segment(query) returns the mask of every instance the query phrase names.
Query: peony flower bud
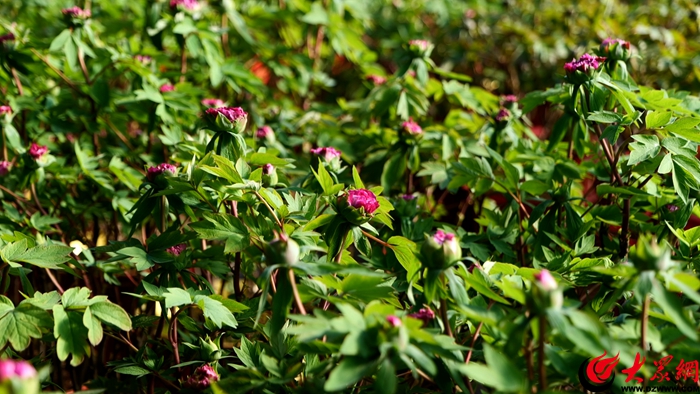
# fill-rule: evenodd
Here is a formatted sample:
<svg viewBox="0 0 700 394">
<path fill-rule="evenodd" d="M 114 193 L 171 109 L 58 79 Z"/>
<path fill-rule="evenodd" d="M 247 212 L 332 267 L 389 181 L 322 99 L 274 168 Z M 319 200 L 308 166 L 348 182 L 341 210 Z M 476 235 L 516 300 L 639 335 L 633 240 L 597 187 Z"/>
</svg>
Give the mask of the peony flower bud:
<svg viewBox="0 0 700 394">
<path fill-rule="evenodd" d="M 386 319 L 388 323 L 394 327 L 399 327 L 403 324 L 402 323 L 401 319 L 396 316 L 392 315 L 388 315 Z"/>
<path fill-rule="evenodd" d="M 679 207 L 675 205 L 671 204 L 669 204 L 665 206 L 667 207 L 668 211 L 672 213 L 678 211 L 679 209 Z"/>
<path fill-rule="evenodd" d="M 224 101 L 219 99 L 213 98 L 206 98 L 208 99 L 204 99 L 200 102 L 205 106 L 218 108 L 216 107 L 225 107 L 225 105 Z"/>
<path fill-rule="evenodd" d="M 330 163 L 333 159 L 341 157 L 341 152 L 335 148 L 329 147 L 318 147 L 320 148 L 311 149 L 311 153 L 324 158 L 325 162 Z"/>
<path fill-rule="evenodd" d="M 454 234 L 445 232 L 441 230 L 437 230 L 432 236 L 425 234 L 425 241 L 422 247 L 421 252 L 423 256 L 425 265 L 430 268 L 435 268 L 444 269 L 454 264 L 462 258 L 462 252 L 460 244 Z"/>
<path fill-rule="evenodd" d="M 170 84 L 171 83 L 166 83 L 159 88 L 159 91 L 162 93 L 174 91 L 175 89 L 174 85 Z"/>
<path fill-rule="evenodd" d="M 274 132 L 272 128 L 266 125 L 261 127 L 256 130 L 255 137 L 260 140 L 264 140 L 269 143 L 273 143 L 276 141 L 276 137 Z"/>
<path fill-rule="evenodd" d="M 631 47 L 630 43 L 624 40 L 607 38 L 608 39 L 603 40 L 601 44 L 599 49 L 599 53 L 604 55 L 609 58 L 616 61 L 618 60 L 623 61 L 629 60 L 631 53 L 630 51 Z"/>
<path fill-rule="evenodd" d="M 160 175 L 163 174 L 167 176 L 171 176 L 176 175 L 177 169 L 173 164 L 163 163 L 156 166 L 149 167 L 147 171 L 147 179 L 152 182 Z"/>
<path fill-rule="evenodd" d="M 200 7 L 199 1 L 195 0 L 171 0 L 170 3 L 170 8 L 175 9 L 179 7 L 177 6 L 181 6 L 185 9 L 190 10 L 195 10 Z"/>
<path fill-rule="evenodd" d="M 412 201 L 416 199 L 416 196 L 412 194 L 404 194 L 401 196 L 403 200 L 408 201 Z"/>
<path fill-rule="evenodd" d="M 149 56 L 145 55 L 135 55 L 134 58 L 141 63 L 145 65 L 149 64 L 152 60 L 153 59 Z"/>
<path fill-rule="evenodd" d="M 10 32 L 1 36 L 0 37 L 0 44 L 7 42 L 15 41 L 15 37 L 13 33 Z"/>
<path fill-rule="evenodd" d="M 187 249 L 187 245 L 185 244 L 179 244 L 166 249 L 166 252 L 172 255 L 177 257 L 178 256 Z"/>
<path fill-rule="evenodd" d="M 299 261 L 300 253 L 300 247 L 295 241 L 284 234 L 282 234 L 267 244 L 264 249 L 264 253 L 270 264 L 277 264 L 289 266 L 295 265 Z"/>
<path fill-rule="evenodd" d="M 271 164 L 264 164 L 262 171 L 262 181 L 264 186 L 275 186 L 278 182 L 278 176 L 275 167 Z"/>
<path fill-rule="evenodd" d="M 185 387 L 201 391 L 206 389 L 210 386 L 212 382 L 219 380 L 219 376 L 210 365 L 206 364 L 205 365 L 198 367 L 194 372 L 184 383 Z"/>
<path fill-rule="evenodd" d="M 10 162 L 6 161 L 0 161 L 0 176 L 4 176 L 8 174 L 10 170 L 11 165 Z"/>
<path fill-rule="evenodd" d="M 410 314 L 409 317 L 410 317 L 423 321 L 424 325 L 428 324 L 431 320 L 435 319 L 435 313 L 429 308 L 421 308 L 418 312 Z"/>
<path fill-rule="evenodd" d="M 414 122 L 412 118 L 409 118 L 409 120 L 405 122 L 402 123 L 402 128 L 407 134 L 412 135 L 421 135 L 423 132 L 422 127 L 415 122 Z"/>
<path fill-rule="evenodd" d="M 220 107 L 216 108 L 211 108 L 207 109 L 204 115 L 205 119 L 208 123 L 210 128 L 215 131 L 226 131 L 238 134 L 242 133 L 246 127 L 248 114 L 241 107 Z"/>
<path fill-rule="evenodd" d="M 91 17 L 91 12 L 88 10 L 84 10 L 79 7 L 76 6 L 68 8 L 62 9 L 62 14 L 65 16 L 75 19 L 86 19 Z"/>
<path fill-rule="evenodd" d="M 0 360 L 0 393 L 5 394 L 38 394 L 40 390 L 40 385 L 35 368 L 29 363 L 23 360 L 17 361 L 7 359 L 5 360 Z"/>
<path fill-rule="evenodd" d="M 15 48 L 16 44 L 15 40 L 15 36 L 12 32 L 0 36 L 0 52 L 5 51 L 9 52 L 13 50 Z"/>
<path fill-rule="evenodd" d="M 379 85 L 382 85 L 386 83 L 386 78 L 381 76 L 375 75 L 370 75 L 366 78 L 371 82 L 376 86 Z"/>
<path fill-rule="evenodd" d="M 557 283 L 555 279 L 548 270 L 544 269 L 538 273 L 534 274 L 534 276 L 537 282 L 544 290 L 548 291 L 552 291 L 557 289 Z"/>
<path fill-rule="evenodd" d="M 421 40 L 413 40 L 409 41 L 408 45 L 410 50 L 415 53 L 422 57 L 429 57 L 432 52 L 434 45 L 429 41 L 425 40 Z"/>
<path fill-rule="evenodd" d="M 211 361 L 215 361 L 219 360 L 222 356 L 222 352 L 221 352 L 219 343 L 216 343 L 209 338 L 205 341 L 203 338 L 199 338 L 200 342 L 200 346 L 201 356 L 204 360 Z"/>
<path fill-rule="evenodd" d="M 510 111 L 504 108 L 501 108 L 498 113 L 495 117 L 496 122 L 506 122 L 510 119 L 511 115 Z"/>
<path fill-rule="evenodd" d="M 506 95 L 501 97 L 501 101 L 504 105 L 508 105 L 513 104 L 518 102 L 518 100 L 517 96 L 513 95 Z"/>
<path fill-rule="evenodd" d="M 11 107 L 7 105 L 2 105 L 4 106 L 0 106 L 0 115 L 8 115 L 12 113 L 12 109 Z"/>
<path fill-rule="evenodd" d="M 39 160 L 42 156 L 48 152 L 48 148 L 45 146 L 41 146 L 35 143 L 32 143 L 28 152 L 30 156 L 36 160 Z"/>
<path fill-rule="evenodd" d="M 374 213 L 380 206 L 375 194 L 371 191 L 366 189 L 354 189 L 346 192 L 337 199 L 337 207 L 339 212 L 351 223 L 355 225 L 361 225 L 369 221 L 372 217 Z"/>
<path fill-rule="evenodd" d="M 592 73 L 600 67 L 600 66 L 606 59 L 605 57 L 595 56 L 588 54 L 583 54 L 578 60 L 574 59 L 570 62 L 564 65 L 564 69 L 567 75 L 567 78 L 571 83 L 580 84 L 589 80 Z"/>
</svg>

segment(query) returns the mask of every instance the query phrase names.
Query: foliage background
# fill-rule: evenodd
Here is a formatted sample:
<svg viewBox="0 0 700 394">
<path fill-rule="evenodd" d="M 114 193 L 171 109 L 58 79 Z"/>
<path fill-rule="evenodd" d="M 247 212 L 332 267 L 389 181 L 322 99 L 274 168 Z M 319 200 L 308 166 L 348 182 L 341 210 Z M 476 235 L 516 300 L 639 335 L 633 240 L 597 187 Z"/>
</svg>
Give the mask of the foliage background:
<svg viewBox="0 0 700 394">
<path fill-rule="evenodd" d="M 211 1 L 199 12 L 173 13 L 166 1 L 87 1 L 76 5 L 92 10 L 90 23 L 69 32 L 60 10 L 75 4 L 62 1 L 0 1 L 0 26 L 16 35 L 16 48 L 3 47 L 0 89 L 13 114 L 4 118 L 5 159 L 13 163 L 10 175 L 0 178 L 4 321 L 28 322 L 17 333 L 0 338 L 7 356 L 31 359 L 36 366 L 51 366 L 43 385 L 56 390 L 104 389 L 108 392 L 178 390 L 192 367 L 205 362 L 216 363 L 224 392 L 259 390 L 299 392 L 348 385 L 367 391 L 448 390 L 473 384 L 487 391 L 518 392 L 541 386 L 543 374 L 551 390 L 580 389 L 576 375 L 581 360 L 620 349 L 621 364 L 631 365 L 643 342 L 653 344 L 649 360 L 667 355 L 697 360 L 697 260 L 695 163 L 682 181 L 656 170 L 666 152 L 695 160 L 697 104 L 698 72 L 698 6 L 689 1 L 480 1 Z M 640 162 L 618 160 L 628 189 L 599 189 L 614 182 L 599 146 L 576 124 L 589 115 L 564 87 L 537 94 L 564 82 L 563 63 L 593 49 L 607 36 L 630 40 L 638 56 L 629 61 L 630 84 L 621 84 L 638 117 L 628 111 L 623 100 L 604 89 L 608 107 L 633 119 L 612 143 L 622 157 L 632 154 L 626 147 L 645 152 Z M 352 165 L 368 187 L 381 186 L 394 207 L 389 224 L 375 221 L 379 241 L 361 236 L 333 266 L 328 227 L 333 195 L 326 186 L 356 184 Z M 250 237 L 269 243 L 276 223 L 266 204 L 287 221 L 284 229 L 302 246 L 303 265 L 297 267 L 300 294 L 311 315 L 293 319 L 296 329 L 282 332 L 278 321 L 256 326 L 257 313 L 287 316 L 291 305 L 266 301 L 271 266 Z M 216 97 L 249 112 L 246 143 L 252 149 L 243 166 L 205 157 L 211 132 L 201 127 L 202 98 Z M 468 261 L 430 297 L 410 283 L 410 274 L 427 263 L 415 244 L 439 227 L 457 233 Z M 546 267 L 566 286 L 566 313 L 548 316 L 545 373 L 527 365 L 541 336 L 535 319 L 523 319 L 534 271 Z M 654 276 L 633 271 L 618 254 L 621 236 L 636 238 L 654 233 L 681 264 Z M 422 307 L 447 308 L 455 340 L 448 337 L 442 319 L 398 333 L 378 317 Z M 157 197 L 143 202 L 145 168 L 163 162 L 178 163 L 180 178 L 168 181 L 170 215 L 163 214 Z M 309 176 L 309 165 L 318 168 L 310 148 L 330 145 L 342 151 L 346 171 L 334 173 L 329 185 Z M 631 145 L 630 136 L 658 128 L 666 141 L 671 124 L 688 117 L 677 145 Z M 256 199 L 249 182 L 263 182 L 256 168 L 274 162 L 285 187 Z M 496 117 L 500 94 L 517 94 L 522 110 L 498 138 Z M 553 203 L 561 213 L 548 240 L 533 231 L 534 218 Z M 405 44 L 412 39 L 429 39 L 435 46 L 429 62 L 417 61 Z M 399 125 L 410 117 L 420 122 L 426 134 L 420 142 L 403 140 Z M 233 215 L 232 200 L 252 218 L 243 226 L 210 218 L 212 211 Z M 37 164 L 26 153 L 32 141 L 49 147 L 50 155 Z M 256 140 L 253 132 L 264 124 L 274 128 L 276 141 Z M 220 338 L 223 352 L 213 357 L 199 338 Z M 189 250 L 179 259 L 170 259 L 163 250 L 184 241 Z M 488 158 L 492 181 L 473 171 L 481 158 Z M 674 115 L 651 128 L 649 110 Z M 84 317 L 114 302 L 123 312 Z M 337 330 L 344 320 L 367 320 L 354 331 Z M 163 309 L 197 304 L 175 319 Z M 285 198 L 297 187 L 310 191 L 303 200 Z M 356 338 L 356 348 L 381 349 L 381 356 L 359 352 L 346 337 Z M 58 322 L 77 325 L 75 336 L 60 331 Z M 375 87 L 368 75 L 386 76 L 388 83 Z M 400 197 L 415 192 L 418 209 Z M 174 345 L 166 325 L 182 332 Z M 670 216 L 666 206 L 676 204 L 682 213 Z M 148 65 L 134 59 L 135 54 L 154 58 Z M 176 85 L 173 92 L 158 91 L 167 82 Z M 598 117 L 588 122 L 625 124 Z M 72 255 L 77 240 L 88 248 Z M 629 231 L 621 233 L 626 208 Z M 487 270 L 470 271 L 474 260 Z M 245 277 L 236 290 L 231 277 Z M 644 306 L 651 288 L 655 303 Z M 170 230 L 161 235 L 163 216 Z M 66 291 L 59 302 L 56 284 Z M 651 363 L 642 372 L 652 377 Z"/>
</svg>

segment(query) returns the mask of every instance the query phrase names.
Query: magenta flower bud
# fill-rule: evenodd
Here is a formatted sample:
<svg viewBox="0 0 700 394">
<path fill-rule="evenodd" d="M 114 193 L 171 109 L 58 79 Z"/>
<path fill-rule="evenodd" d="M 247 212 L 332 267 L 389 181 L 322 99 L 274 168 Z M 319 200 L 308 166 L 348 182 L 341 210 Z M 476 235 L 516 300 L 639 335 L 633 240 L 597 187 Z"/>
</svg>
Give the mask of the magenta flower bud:
<svg viewBox="0 0 700 394">
<path fill-rule="evenodd" d="M 429 41 L 425 40 L 415 39 L 417 40 L 411 40 L 409 41 L 409 45 L 412 49 L 415 48 L 423 52 L 427 50 L 431 44 Z"/>
<path fill-rule="evenodd" d="M 247 118 L 248 114 L 240 107 L 219 107 L 215 108 L 210 108 L 205 111 L 205 118 L 208 122 L 210 128 L 215 131 L 227 131 L 239 134 L 243 132 L 247 123 Z"/>
<path fill-rule="evenodd" d="M 159 89 L 161 93 L 170 92 L 175 90 L 175 86 L 169 83 L 165 83 L 167 84 L 162 85 Z"/>
<path fill-rule="evenodd" d="M 431 236 L 425 233 L 425 241 L 421 249 L 421 253 L 423 256 L 425 266 L 431 268 L 444 269 L 454 264 L 462 258 L 462 251 L 458 240 L 453 233 L 447 233 L 442 230 L 438 230 Z"/>
<path fill-rule="evenodd" d="M 156 179 L 159 175 L 164 174 L 168 176 L 172 176 L 176 174 L 177 169 L 173 164 L 163 163 L 156 166 L 149 167 L 147 171 L 147 179 L 152 182 Z"/>
<path fill-rule="evenodd" d="M 495 118 L 497 122 L 504 122 L 509 120 L 511 115 L 510 111 L 504 108 L 501 108 Z"/>
<path fill-rule="evenodd" d="M 170 0 L 170 8 L 176 8 L 179 6 L 181 6 L 188 10 L 194 10 L 198 8 L 199 6 L 199 1 L 195 0 Z"/>
<path fill-rule="evenodd" d="M 597 70 L 606 59 L 605 57 L 595 56 L 588 54 L 583 54 L 578 60 L 574 59 L 570 62 L 565 64 L 564 67 L 568 79 L 573 83 L 579 84 L 588 80 L 593 71 Z"/>
<path fill-rule="evenodd" d="M 257 129 L 256 134 L 256 138 L 260 139 L 264 139 L 273 134 L 275 134 L 270 126 L 265 125 Z"/>
<path fill-rule="evenodd" d="M 380 205 L 375 195 L 372 191 L 365 189 L 353 189 L 340 196 L 337 201 L 338 211 L 351 223 L 355 225 L 361 225 L 369 221 Z"/>
<path fill-rule="evenodd" d="M 149 56 L 145 55 L 135 55 L 134 58 L 141 63 L 145 65 L 145 64 L 149 64 L 152 60 L 153 59 Z"/>
<path fill-rule="evenodd" d="M 421 308 L 418 312 L 410 314 L 409 317 L 416 318 L 414 319 L 422 320 L 424 324 L 428 324 L 429 322 L 435 318 L 435 314 L 431 309 L 427 308 Z"/>
<path fill-rule="evenodd" d="M 388 323 L 394 327 L 398 327 L 402 325 L 402 321 L 398 317 L 393 315 L 389 315 L 386 319 Z"/>
<path fill-rule="evenodd" d="M 517 96 L 513 95 L 504 95 L 506 96 L 502 96 L 501 99 L 502 103 L 507 105 L 510 104 L 516 103 L 518 100 Z"/>
<path fill-rule="evenodd" d="M 34 378 L 37 374 L 36 369 L 29 363 L 23 360 L 15 362 L 15 376 L 21 379 Z"/>
<path fill-rule="evenodd" d="M 210 365 L 206 364 L 205 365 L 198 367 L 190 377 L 184 382 L 184 386 L 192 389 L 199 390 L 204 390 L 208 388 L 212 384 L 210 383 L 219 380 L 219 376 Z"/>
<path fill-rule="evenodd" d="M 318 147 L 320 148 L 311 149 L 311 153 L 324 158 L 325 162 L 331 162 L 332 160 L 341 156 L 341 152 L 335 148 L 329 147 Z"/>
<path fill-rule="evenodd" d="M 69 17 L 79 19 L 85 19 L 91 17 L 91 12 L 88 10 L 84 10 L 79 7 L 75 6 L 68 8 L 62 9 L 62 14 Z"/>
<path fill-rule="evenodd" d="M 8 174 L 10 170 L 11 165 L 10 162 L 6 161 L 0 161 L 0 176 L 4 176 Z"/>
<path fill-rule="evenodd" d="M 12 32 L 0 36 L 0 44 L 7 42 L 13 41 L 15 40 L 15 36 Z"/>
<path fill-rule="evenodd" d="M 385 82 L 386 84 L 386 78 L 376 75 L 370 75 L 366 78 L 375 85 L 383 85 Z"/>
<path fill-rule="evenodd" d="M 416 199 L 416 196 L 412 194 L 404 194 L 401 196 L 403 200 L 408 201 L 412 201 Z"/>
<path fill-rule="evenodd" d="M 12 360 L 0 360 L 0 382 L 7 380 L 15 376 L 15 362 Z"/>
<path fill-rule="evenodd" d="M 208 99 L 204 99 L 200 102 L 205 106 L 210 107 L 225 107 L 225 103 L 221 100 L 216 98 L 206 98 Z"/>
<path fill-rule="evenodd" d="M 275 168 L 272 164 L 265 164 L 262 168 L 262 179 L 263 185 L 267 187 L 270 186 L 275 186 L 278 182 L 278 177 L 277 172 Z"/>
<path fill-rule="evenodd" d="M 678 211 L 679 209 L 679 207 L 675 205 L 671 204 L 667 205 L 666 206 L 667 210 L 672 213 Z"/>
<path fill-rule="evenodd" d="M 4 106 L 0 106 L 0 115 L 10 114 L 12 113 L 12 109 L 11 107 L 7 105 L 2 105 Z"/>
<path fill-rule="evenodd" d="M 412 118 L 409 118 L 409 120 L 405 122 L 402 123 L 402 127 L 404 131 L 410 135 L 419 135 L 423 133 L 422 127 L 415 122 L 414 122 Z"/>
<path fill-rule="evenodd" d="M 603 54 L 611 59 L 625 61 L 629 60 L 631 53 L 630 51 L 631 47 L 630 43 L 624 40 L 608 38 L 602 41 L 599 49 L 599 53 Z"/>
<path fill-rule="evenodd" d="M 555 279 L 548 270 L 544 269 L 534 275 L 536 281 L 544 290 L 548 291 L 552 291 L 557 289 L 557 283 Z"/>
<path fill-rule="evenodd" d="M 39 160 L 42 156 L 48 152 L 48 148 L 45 146 L 41 146 L 35 143 L 32 143 L 28 152 L 30 156 L 36 160 Z"/>
<path fill-rule="evenodd" d="M 185 244 L 179 244 L 166 249 L 166 252 L 172 255 L 177 257 L 178 256 L 187 249 L 187 245 Z"/>
<path fill-rule="evenodd" d="M 265 164 L 263 167 L 263 174 L 266 175 L 270 175 L 275 171 L 275 167 L 271 164 Z"/>
</svg>

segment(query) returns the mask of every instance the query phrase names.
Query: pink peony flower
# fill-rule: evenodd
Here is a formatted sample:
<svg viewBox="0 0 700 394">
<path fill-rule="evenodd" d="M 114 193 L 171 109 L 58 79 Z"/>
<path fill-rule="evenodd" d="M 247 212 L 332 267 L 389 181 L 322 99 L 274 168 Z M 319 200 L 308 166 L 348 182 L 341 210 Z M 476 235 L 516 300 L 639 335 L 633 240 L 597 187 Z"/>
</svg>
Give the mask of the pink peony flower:
<svg viewBox="0 0 700 394">
<path fill-rule="evenodd" d="M 409 41 L 409 45 L 410 47 L 414 47 L 419 49 L 422 51 L 426 51 L 431 44 L 429 41 L 425 40 L 415 39 L 417 40 L 411 40 Z"/>
<path fill-rule="evenodd" d="M 206 110 L 206 114 L 214 118 L 215 118 L 220 114 L 233 123 L 239 121 L 244 118 L 248 119 L 247 118 L 247 114 L 242 108 L 238 107 L 219 107 L 215 108 L 210 108 Z"/>
<path fill-rule="evenodd" d="M 261 139 L 267 138 L 267 136 L 272 134 L 274 133 L 271 127 L 266 125 L 257 129 L 256 134 L 256 138 Z"/>
<path fill-rule="evenodd" d="M 14 41 L 15 39 L 15 35 L 11 32 L 4 35 L 0 36 L 0 44 L 9 41 Z"/>
<path fill-rule="evenodd" d="M 179 244 L 166 249 L 166 252 L 174 256 L 178 256 L 183 252 L 186 250 L 187 246 L 186 244 Z"/>
<path fill-rule="evenodd" d="M 541 285 L 543 289 L 550 291 L 557 289 L 557 283 L 555 279 L 548 270 L 544 269 L 534 275 L 537 282 Z"/>
<path fill-rule="evenodd" d="M 455 235 L 451 233 L 445 233 L 445 232 L 441 230 L 437 230 L 435 234 L 434 233 L 433 238 L 437 244 L 442 245 L 447 241 L 451 241 L 454 239 Z"/>
<path fill-rule="evenodd" d="M 385 83 L 386 83 L 386 78 L 376 75 L 370 75 L 366 78 L 370 81 L 375 85 L 381 85 Z"/>
<path fill-rule="evenodd" d="M 13 113 L 12 112 L 12 108 L 11 107 L 7 105 L 2 105 L 4 106 L 0 106 L 0 115 L 9 114 Z"/>
<path fill-rule="evenodd" d="M 518 100 L 517 96 L 513 95 L 506 95 L 501 97 L 501 101 L 505 104 L 509 104 L 516 103 Z"/>
<path fill-rule="evenodd" d="M 435 314 L 431 309 L 427 308 L 421 308 L 418 312 L 410 314 L 409 316 L 413 318 L 421 320 L 426 324 L 428 323 L 435 318 Z"/>
<path fill-rule="evenodd" d="M 29 150 L 29 155 L 33 157 L 36 160 L 40 159 L 42 156 L 48 152 L 48 150 L 47 146 L 41 146 L 35 143 L 32 143 Z"/>
<path fill-rule="evenodd" d="M 186 387 L 197 390 L 204 390 L 210 386 L 212 382 L 219 380 L 219 376 L 210 365 L 206 364 L 205 365 L 198 367 L 194 372 L 184 383 Z"/>
<path fill-rule="evenodd" d="M 36 376 L 36 371 L 34 367 L 29 363 L 23 360 L 16 361 L 9 359 L 4 360 L 0 360 L 0 382 L 10 379 L 14 378 L 18 378 L 22 379 L 31 378 Z"/>
<path fill-rule="evenodd" d="M 10 162 L 6 161 L 0 161 L 0 176 L 4 176 L 8 174 L 10 170 L 11 165 Z"/>
<path fill-rule="evenodd" d="M 398 327 L 402 325 L 401 319 L 396 316 L 392 315 L 388 315 L 386 319 L 393 327 Z"/>
<path fill-rule="evenodd" d="M 330 147 L 318 147 L 320 148 L 311 149 L 311 153 L 312 153 L 318 156 L 322 156 L 326 162 L 330 162 L 333 159 L 341 156 L 341 152 L 338 150 L 334 148 Z"/>
<path fill-rule="evenodd" d="M 571 74 L 577 71 L 587 74 L 599 68 L 600 66 L 606 59 L 605 57 L 595 56 L 588 54 L 583 54 L 578 60 L 574 59 L 570 62 L 564 65 L 564 69 L 567 74 Z"/>
<path fill-rule="evenodd" d="M 88 10 L 84 10 L 80 7 L 74 6 L 75 7 L 66 8 L 62 10 L 62 14 L 65 15 L 75 18 L 79 18 L 83 19 L 88 18 L 91 16 L 91 12 Z"/>
<path fill-rule="evenodd" d="M 149 64 L 152 60 L 153 59 L 149 56 L 145 55 L 135 55 L 134 58 L 138 61 L 143 64 Z"/>
<path fill-rule="evenodd" d="M 367 214 L 371 214 L 375 212 L 379 207 L 379 203 L 377 199 L 375 194 L 371 191 L 366 189 L 355 189 L 348 191 L 348 204 L 352 207 L 357 209 L 364 208 L 364 210 Z"/>
<path fill-rule="evenodd" d="M 223 107 L 226 105 L 225 104 L 222 100 L 214 98 L 206 98 L 208 99 L 204 99 L 200 102 L 205 106 L 210 107 Z"/>
<path fill-rule="evenodd" d="M 271 164 L 268 163 L 263 166 L 263 171 L 262 171 L 264 175 L 270 175 L 275 171 L 275 167 Z"/>
<path fill-rule="evenodd" d="M 170 176 L 174 175 L 176 171 L 176 167 L 174 165 L 166 163 L 161 164 L 148 168 L 147 173 L 147 179 L 152 182 L 158 175 L 165 174 Z"/>
<path fill-rule="evenodd" d="M 416 122 L 415 123 L 411 117 L 409 121 L 403 122 L 402 125 L 403 130 L 412 135 L 418 135 L 423 133 L 423 131 L 421 127 Z"/>
<path fill-rule="evenodd" d="M 199 2 L 196 0 L 171 0 L 170 3 L 170 7 L 173 8 L 180 6 L 180 5 L 189 10 L 193 10 L 199 7 Z"/>
<path fill-rule="evenodd" d="M 175 86 L 169 83 L 165 83 L 167 84 L 162 85 L 159 90 L 162 93 L 173 91 L 175 90 Z"/>
<path fill-rule="evenodd" d="M 495 121 L 501 122 L 506 121 L 510 118 L 511 114 L 507 109 L 503 108 L 501 108 L 495 118 L 497 120 Z"/>
</svg>

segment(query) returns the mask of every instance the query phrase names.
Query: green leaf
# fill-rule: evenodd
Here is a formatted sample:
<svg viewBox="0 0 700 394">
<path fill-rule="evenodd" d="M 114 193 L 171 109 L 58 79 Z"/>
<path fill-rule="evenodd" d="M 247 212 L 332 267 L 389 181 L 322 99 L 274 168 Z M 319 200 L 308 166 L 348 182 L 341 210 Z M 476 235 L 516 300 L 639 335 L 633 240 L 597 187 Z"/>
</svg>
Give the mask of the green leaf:
<svg viewBox="0 0 700 394">
<path fill-rule="evenodd" d="M 329 25 L 329 17 L 327 12 L 323 7 L 322 3 L 312 3 L 311 10 L 306 14 L 302 17 L 299 18 L 300 21 L 308 24 L 315 25 Z"/>
<path fill-rule="evenodd" d="M 26 240 L 21 240 L 4 246 L 0 251 L 0 257 L 7 262 L 25 262 L 43 268 L 58 269 L 59 265 L 70 260 L 69 254 L 73 249 L 69 247 L 60 245 L 42 245 L 27 249 L 27 245 Z"/>
<path fill-rule="evenodd" d="M 83 322 L 84 326 L 88 329 L 88 340 L 93 346 L 97 346 L 101 342 L 103 337 L 103 333 L 102 324 L 100 320 L 93 316 L 90 310 L 90 307 L 87 307 L 83 315 Z"/>
<path fill-rule="evenodd" d="M 353 177 L 354 185 L 356 189 L 364 189 L 365 187 L 358 172 L 356 167 L 354 165 L 353 168 Z"/>
<path fill-rule="evenodd" d="M 590 114 L 587 118 L 588 121 L 590 121 L 609 124 L 614 123 L 621 123 L 623 119 L 622 115 L 618 113 L 607 111 L 598 111 Z"/>
<path fill-rule="evenodd" d="M 646 127 L 649 129 L 656 129 L 665 126 L 670 120 L 672 116 L 672 111 L 648 111 L 646 117 Z"/>
<path fill-rule="evenodd" d="M 63 49 L 67 42 L 71 37 L 71 29 L 65 29 L 59 34 L 55 37 L 51 43 L 49 48 L 49 52 L 55 52 L 63 50 Z"/>
<path fill-rule="evenodd" d="M 72 357 L 70 365 L 76 366 L 81 364 L 86 356 L 89 356 L 91 352 L 90 347 L 87 341 L 88 330 L 83 324 L 80 313 L 71 311 L 66 312 L 62 305 L 56 305 L 53 307 L 54 325 L 54 336 L 57 340 L 56 347 L 56 353 L 60 361 L 66 361 L 70 355 Z"/>
<path fill-rule="evenodd" d="M 232 215 L 226 214 L 213 214 L 205 213 L 204 220 L 190 224 L 190 227 L 196 231 L 202 239 L 211 240 L 226 240 L 225 249 L 225 253 L 234 253 L 239 252 L 246 248 L 250 243 L 248 230 L 240 220 Z"/>
<path fill-rule="evenodd" d="M 527 385 L 527 381 L 520 369 L 515 366 L 506 356 L 500 353 L 491 346 L 485 343 L 484 348 L 484 354 L 487 365 L 475 363 L 467 365 L 463 367 L 469 378 L 476 380 L 499 391 L 506 392 L 524 392 Z"/>
<path fill-rule="evenodd" d="M 96 302 L 90 306 L 92 314 L 103 322 L 113 325 L 122 330 L 126 331 L 130 331 L 132 328 L 131 320 L 127 312 L 119 306 L 108 301 Z"/>
<path fill-rule="evenodd" d="M 403 177 L 406 167 L 406 154 L 402 151 L 398 151 L 391 156 L 385 163 L 381 177 L 381 185 L 388 194 L 394 184 Z"/>
<path fill-rule="evenodd" d="M 166 309 L 169 309 L 173 307 L 185 305 L 192 304 L 192 298 L 190 294 L 186 291 L 180 288 L 168 288 L 166 292 L 164 293 Z"/>
<path fill-rule="evenodd" d="M 679 298 L 667 291 L 655 278 L 652 283 L 652 291 L 653 299 L 663 310 L 666 316 L 670 318 L 681 332 L 689 339 L 693 341 L 698 341 L 698 336 L 696 330 L 696 324 L 690 321 L 684 312 Z"/>
<path fill-rule="evenodd" d="M 237 328 L 237 322 L 231 311 L 227 308 L 219 301 L 209 296 L 197 295 L 194 300 L 203 312 L 205 317 L 209 319 L 216 327 L 220 329 L 225 325 L 231 328 Z"/>
<path fill-rule="evenodd" d="M 209 296 L 209 297 L 222 303 L 230 312 L 235 313 L 240 313 L 245 311 L 249 309 L 249 307 L 241 303 L 229 298 L 226 298 L 220 295 L 214 294 Z"/>
<path fill-rule="evenodd" d="M 0 348 L 4 347 L 8 341 L 15 351 L 24 351 L 29 345 L 32 338 L 42 338 L 42 333 L 41 328 L 49 328 L 52 323 L 50 315 L 44 310 L 26 302 L 22 302 L 15 308 L 11 300 L 4 296 L 0 295 Z"/>
<path fill-rule="evenodd" d="M 386 358 L 381 364 L 381 366 L 377 372 L 377 378 L 375 381 L 375 386 L 378 393 L 385 394 L 392 394 L 396 393 L 398 384 L 398 379 L 396 375 L 396 370 L 390 359 Z"/>
<path fill-rule="evenodd" d="M 332 194 L 334 182 L 330 175 L 327 171 L 321 159 L 319 159 L 318 173 L 312 169 L 312 170 L 317 180 L 321 186 L 324 192 L 323 195 L 327 196 Z"/>
<path fill-rule="evenodd" d="M 392 236 L 387 242 L 390 246 L 400 264 L 406 269 L 408 281 L 409 280 L 413 279 L 414 275 L 419 271 L 421 264 L 414 252 L 416 249 L 415 243 L 401 236 Z"/>
<path fill-rule="evenodd" d="M 150 371 L 144 368 L 134 365 L 130 365 L 132 366 L 125 366 L 114 369 L 116 373 L 135 376 L 144 376 L 150 374 Z"/>
<path fill-rule="evenodd" d="M 369 374 L 375 368 L 376 362 L 373 362 L 360 357 L 344 357 L 337 366 L 333 369 L 324 385 L 324 390 L 332 392 L 342 390 L 357 382 L 361 379 Z"/>
<path fill-rule="evenodd" d="M 629 144 L 630 151 L 631 151 L 628 162 L 629 166 L 635 165 L 643 161 L 654 158 L 660 151 L 661 147 L 657 136 L 653 135 L 633 135 L 632 138 L 636 141 Z"/>
</svg>

